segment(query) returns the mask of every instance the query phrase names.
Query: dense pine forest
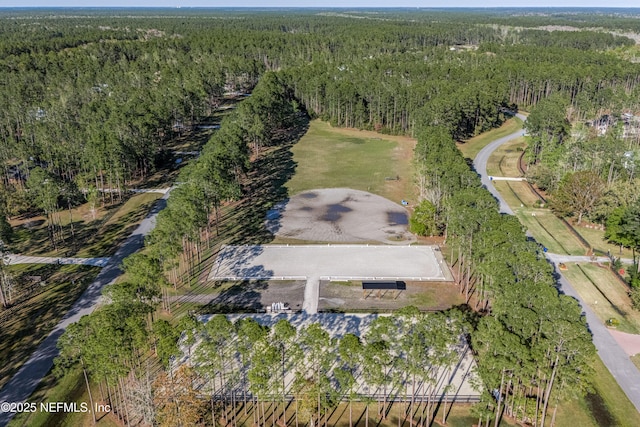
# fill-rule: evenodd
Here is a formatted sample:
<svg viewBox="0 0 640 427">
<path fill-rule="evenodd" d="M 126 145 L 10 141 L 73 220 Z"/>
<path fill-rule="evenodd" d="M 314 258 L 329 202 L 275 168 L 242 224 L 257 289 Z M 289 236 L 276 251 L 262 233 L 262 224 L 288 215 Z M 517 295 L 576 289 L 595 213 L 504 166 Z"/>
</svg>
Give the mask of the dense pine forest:
<svg viewBox="0 0 640 427">
<path fill-rule="evenodd" d="M 73 231 L 59 223 L 60 212 L 80 204 L 107 205 L 118 203 L 132 187 L 173 161 L 169 143 L 181 133 L 209 123 L 229 99 L 237 100 L 195 158 L 180 169 L 176 185 L 144 249 L 124 262 L 127 281 L 104 288 L 108 303 L 68 329 L 59 344 L 61 354 L 54 371 L 61 376 L 77 365 L 96 383 L 122 423 L 157 425 L 237 425 L 234 415 L 252 405 L 256 425 L 274 424 L 285 402 L 295 402 L 296 418 L 319 425 L 338 402 L 377 399 L 380 418 L 389 399 L 405 402 L 405 413 L 421 425 L 430 425 L 434 412 L 433 369 L 451 366 L 452 348 L 468 342 L 476 360 L 482 398 L 473 409 L 477 423 L 487 426 L 504 413 L 524 423 L 545 426 L 562 403 L 590 390 L 588 361 L 596 354 L 578 302 L 558 293 L 554 271 L 515 217 L 500 216 L 495 202 L 455 145 L 498 126 L 519 110 L 530 112 L 526 127 L 531 139 L 525 157 L 528 177 L 547 195 L 558 214 L 605 225 L 611 242 L 640 250 L 640 177 L 640 66 L 634 34 L 640 34 L 640 21 L 634 11 L 599 13 L 496 11 L 269 11 L 258 13 L 247 11 L 0 11 L 0 241 L 10 250 L 12 239 L 9 218 L 38 213 L 45 215 L 52 249 Z M 219 243 L 221 213 L 229 204 L 258 197 L 250 178 L 260 173 L 278 175 L 263 161 L 269 152 L 286 147 L 312 118 L 319 118 L 333 125 L 415 137 L 418 142 L 414 153 L 423 219 L 417 221 L 422 234 L 443 237 L 467 305 L 446 313 L 421 314 L 410 308 L 389 317 L 380 317 L 369 336 L 332 339 L 318 324 L 297 332 L 285 321 L 270 329 L 245 319 L 232 324 L 222 315 L 202 324 L 193 315 L 158 320 L 158 310 L 171 313 L 168 293 L 198 278 L 200 262 Z M 380 390 L 364 398 L 353 389 L 359 374 Z M 418 375 L 429 400 L 417 402 L 406 390 Z M 576 200 L 571 186 L 588 185 L 590 204 Z M 2 272 L 2 305 L 11 305 L 6 292 L 17 285 Z M 188 357 L 205 362 L 179 367 L 179 360 Z M 283 385 L 285 374 L 296 377 L 289 389 Z M 637 266 L 629 282 L 640 288 Z"/>
</svg>

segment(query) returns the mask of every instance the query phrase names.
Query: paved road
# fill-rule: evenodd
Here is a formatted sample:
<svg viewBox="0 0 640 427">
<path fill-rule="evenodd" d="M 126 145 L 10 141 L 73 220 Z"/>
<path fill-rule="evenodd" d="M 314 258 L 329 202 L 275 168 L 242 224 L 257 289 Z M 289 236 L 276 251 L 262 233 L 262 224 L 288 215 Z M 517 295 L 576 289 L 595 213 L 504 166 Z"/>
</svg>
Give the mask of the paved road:
<svg viewBox="0 0 640 427">
<path fill-rule="evenodd" d="M 593 341 L 599 355 L 603 362 L 637 410 L 640 411 L 640 372 L 630 360 L 625 351 L 621 348 L 603 323 L 580 297 L 575 290 L 557 267 L 557 263 L 571 261 L 560 261 L 560 255 L 546 253 L 547 258 L 555 267 L 561 289 L 563 293 L 572 297 L 579 301 L 586 316 L 588 326 L 593 336 Z M 483 185 L 489 190 L 500 203 L 500 212 L 513 215 L 512 210 L 492 184 L 486 172 L 487 161 L 492 153 L 501 145 L 521 135 L 523 131 L 520 131 L 494 141 L 479 152 L 474 161 L 474 167 L 481 176 Z M 521 119 L 526 120 L 525 116 L 517 115 Z M 583 258 L 581 257 L 568 257 L 564 258 Z"/>
<path fill-rule="evenodd" d="M 87 265 L 101 267 L 108 265 L 110 259 L 109 257 L 97 258 L 82 258 L 60 257 L 48 257 L 28 256 L 15 254 L 8 257 L 7 265 L 26 264 L 52 264 L 75 265 Z"/>
<path fill-rule="evenodd" d="M 319 297 L 319 292 L 320 278 L 316 276 L 307 278 L 304 295 L 303 305 L 302 309 L 305 313 L 310 315 L 317 314 L 318 305 Z"/>
<path fill-rule="evenodd" d="M 153 208 L 137 228 L 110 259 L 109 263 L 103 268 L 94 281 L 84 292 L 61 321 L 33 353 L 31 357 L 14 376 L 0 391 L 0 402 L 24 402 L 29 398 L 41 380 L 49 371 L 58 352 L 56 345 L 58 339 L 64 332 L 68 325 L 77 321 L 83 316 L 92 312 L 96 306 L 101 294 L 101 290 L 104 286 L 113 282 L 122 272 L 120 268 L 123 259 L 140 249 L 143 245 L 144 238 L 154 227 L 157 214 L 166 206 L 167 193 L 155 203 Z M 5 426 L 15 414 L 0 412 L 0 426 Z"/>
<path fill-rule="evenodd" d="M 497 191 L 493 185 L 491 180 L 487 173 L 486 169 L 488 160 L 491 155 L 498 147 L 511 140 L 523 135 L 523 131 L 519 129 L 519 131 L 493 141 L 482 149 L 476 156 L 474 160 L 474 168 L 481 177 L 482 184 L 494 195 L 499 202 L 499 208 L 501 213 L 506 213 L 512 215 L 515 214 L 503 198 Z M 517 117 L 524 121 L 526 120 L 526 116 L 517 113 Z"/>
<path fill-rule="evenodd" d="M 560 254 L 551 253 L 547 253 L 546 256 L 552 263 L 556 264 L 556 263 L 579 262 L 597 262 L 602 263 L 611 262 L 611 258 L 604 256 L 593 257 L 589 256 L 576 256 Z M 624 264 L 634 264 L 632 259 L 623 258 L 619 260 Z"/>
</svg>

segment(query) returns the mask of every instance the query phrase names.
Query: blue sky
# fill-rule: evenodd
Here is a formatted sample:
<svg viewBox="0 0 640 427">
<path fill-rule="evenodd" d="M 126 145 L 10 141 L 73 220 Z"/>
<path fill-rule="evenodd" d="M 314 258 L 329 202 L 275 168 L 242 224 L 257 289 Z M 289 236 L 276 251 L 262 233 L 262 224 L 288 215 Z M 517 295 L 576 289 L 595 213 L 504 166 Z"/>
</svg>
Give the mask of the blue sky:
<svg viewBox="0 0 640 427">
<path fill-rule="evenodd" d="M 279 0 L 128 0 L 103 0 L 97 1 L 81 0 L 0 0 L 0 7 L 174 7 L 178 6 L 187 7 L 600 7 L 638 7 L 636 0 L 613 0 L 607 1 L 597 0 L 451 0 L 447 1 L 421 0 Z"/>
</svg>

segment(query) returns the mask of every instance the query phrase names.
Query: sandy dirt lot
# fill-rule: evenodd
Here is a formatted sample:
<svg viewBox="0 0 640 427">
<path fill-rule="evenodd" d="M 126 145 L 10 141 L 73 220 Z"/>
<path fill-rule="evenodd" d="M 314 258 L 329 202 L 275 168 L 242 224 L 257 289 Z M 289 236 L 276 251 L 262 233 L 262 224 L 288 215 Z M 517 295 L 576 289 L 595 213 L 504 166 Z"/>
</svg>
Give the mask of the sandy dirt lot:
<svg viewBox="0 0 640 427">
<path fill-rule="evenodd" d="M 191 294 L 170 297 L 172 302 L 201 304 L 223 309 L 224 312 L 235 311 L 255 311 L 264 310 L 273 303 L 281 302 L 287 304 L 292 311 L 301 311 L 305 289 L 305 281 L 252 281 L 250 282 L 218 283 L 211 287 L 211 293 Z"/>
<path fill-rule="evenodd" d="M 235 322 L 242 318 L 251 317 L 261 324 L 271 326 L 281 319 L 286 319 L 299 330 L 317 322 L 321 324 L 331 337 L 340 337 L 347 333 L 351 333 L 360 336 L 365 336 L 372 322 L 379 315 L 365 314 L 349 314 L 349 315 L 326 313 L 310 315 L 302 313 L 288 314 L 228 315 L 229 320 Z M 471 385 L 477 379 L 474 371 L 475 363 L 467 345 L 462 337 L 457 347 L 458 355 L 456 362 L 452 365 L 450 371 L 440 368 L 433 378 L 437 378 L 437 383 L 434 384 L 437 390 L 436 395 L 443 393 L 452 396 L 478 396 L 479 392 L 473 389 Z M 376 388 L 367 384 L 363 377 L 358 375 L 355 388 L 361 393 L 366 394 L 368 390 Z M 206 322 L 213 316 L 201 316 L 199 321 Z M 288 375 L 285 380 L 287 384 L 291 384 L 294 376 Z M 447 390 L 444 386 L 450 382 L 452 386 Z"/>
<path fill-rule="evenodd" d="M 290 239 L 324 242 L 349 242 L 353 243 L 372 242 L 381 242 L 391 244 L 406 244 L 415 241 L 415 237 L 407 231 L 409 213 L 405 208 L 387 199 L 364 191 L 342 188 L 329 188 L 302 192 L 277 205 L 267 213 L 266 227 L 274 235 Z"/>
<path fill-rule="evenodd" d="M 406 289 L 399 292 L 391 290 L 373 291 L 363 292 L 361 281 L 345 282 L 335 282 L 323 281 L 320 285 L 318 312 L 334 311 L 345 312 L 364 310 L 395 310 L 408 306 L 414 306 L 421 310 L 445 310 L 455 305 L 462 304 L 464 301 L 456 285 L 450 282 L 406 282 Z"/>
</svg>

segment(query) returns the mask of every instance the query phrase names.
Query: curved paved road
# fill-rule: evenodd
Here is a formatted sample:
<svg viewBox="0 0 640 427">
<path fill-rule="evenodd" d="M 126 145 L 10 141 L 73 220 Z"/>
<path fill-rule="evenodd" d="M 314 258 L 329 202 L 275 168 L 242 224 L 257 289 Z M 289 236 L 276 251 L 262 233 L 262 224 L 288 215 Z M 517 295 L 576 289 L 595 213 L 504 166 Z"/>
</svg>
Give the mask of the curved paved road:
<svg viewBox="0 0 640 427">
<path fill-rule="evenodd" d="M 92 312 L 96 306 L 104 286 L 113 282 L 122 272 L 120 268 L 123 259 L 143 247 L 144 237 L 154 228 L 156 216 L 165 206 L 170 193 L 166 193 L 154 206 L 137 228 L 121 246 L 91 284 L 80 297 L 61 321 L 44 340 L 8 383 L 0 391 L 0 402 L 26 402 L 37 386 L 53 365 L 53 361 L 59 352 L 56 346 L 58 338 L 63 334 L 68 325 L 77 321 L 83 316 Z M 0 426 L 5 426 L 15 414 L 11 413 L 0 412 Z"/>
<path fill-rule="evenodd" d="M 492 193 L 499 203 L 499 209 L 501 213 L 513 215 L 514 213 L 504 199 L 493 185 L 491 180 L 486 171 L 487 163 L 491 155 L 498 147 L 511 140 L 523 135 L 523 131 L 521 130 L 493 141 L 483 148 L 476 156 L 473 163 L 476 171 L 481 177 L 482 184 Z M 526 121 L 526 116 L 520 114 L 515 115 L 523 121 Z"/>
<path fill-rule="evenodd" d="M 601 359 L 635 407 L 640 412 L 640 372 L 631 361 L 625 352 L 618 344 L 603 323 L 580 297 L 558 268 L 557 264 L 559 255 L 546 253 L 547 259 L 554 265 L 559 284 L 563 293 L 572 297 L 579 301 L 585 314 L 589 328 L 593 335 L 593 342 Z M 511 215 L 515 214 L 492 184 L 486 172 L 487 161 L 492 153 L 501 145 L 521 135 L 522 130 L 505 137 L 495 140 L 480 151 L 474 160 L 474 166 L 477 172 L 481 175 L 482 183 L 500 203 L 500 212 Z M 520 119 L 527 120 L 523 115 L 517 115 Z"/>
</svg>

